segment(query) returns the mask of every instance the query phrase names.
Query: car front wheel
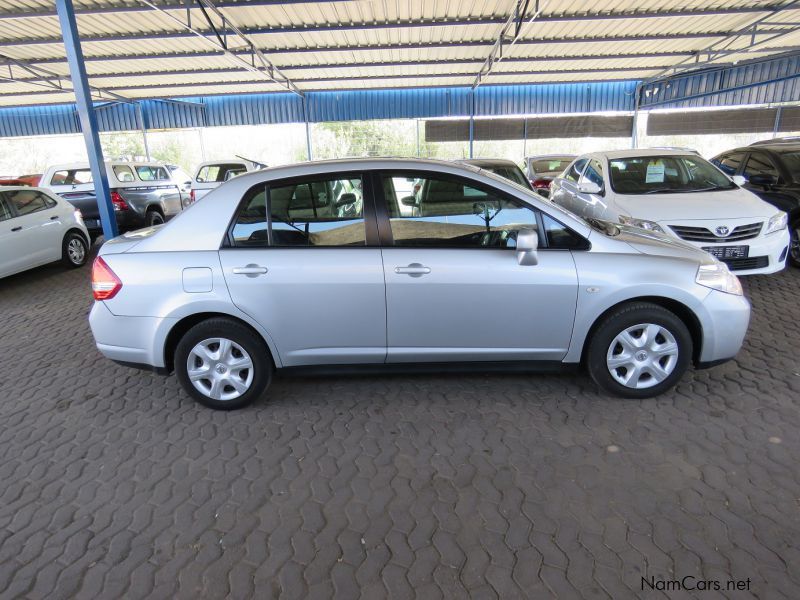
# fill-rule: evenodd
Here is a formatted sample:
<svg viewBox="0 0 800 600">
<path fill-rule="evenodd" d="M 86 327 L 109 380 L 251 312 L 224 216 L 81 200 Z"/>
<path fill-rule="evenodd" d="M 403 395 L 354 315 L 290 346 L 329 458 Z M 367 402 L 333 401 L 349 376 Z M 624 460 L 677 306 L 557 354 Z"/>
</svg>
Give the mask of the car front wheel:
<svg viewBox="0 0 800 600">
<path fill-rule="evenodd" d="M 692 354 L 692 339 L 687 327 L 679 317 L 663 307 L 651 303 L 637 302 L 621 306 L 603 319 L 590 340 L 586 358 L 589 374 L 598 386 L 611 394 L 628 398 L 647 398 L 659 395 L 675 385 L 688 368 Z"/>
<path fill-rule="evenodd" d="M 259 336 L 242 324 L 231 319 L 213 318 L 202 322 L 191 328 L 178 343 L 174 356 L 176 373 L 184 390 L 197 401 L 208 407 L 221 410 L 231 410 L 244 407 L 262 396 L 271 382 L 272 364 L 268 349 Z"/>
<path fill-rule="evenodd" d="M 62 262 L 67 266 L 71 268 L 78 268 L 86 264 L 89 255 L 87 240 L 80 234 L 74 231 L 66 235 L 62 243 Z"/>
</svg>

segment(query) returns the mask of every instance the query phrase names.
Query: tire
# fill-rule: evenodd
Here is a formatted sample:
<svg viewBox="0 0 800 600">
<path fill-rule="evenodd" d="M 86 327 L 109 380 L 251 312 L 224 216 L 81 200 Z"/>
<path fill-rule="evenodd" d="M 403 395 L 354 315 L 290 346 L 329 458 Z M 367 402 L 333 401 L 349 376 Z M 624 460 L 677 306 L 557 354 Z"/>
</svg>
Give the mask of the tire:
<svg viewBox="0 0 800 600">
<path fill-rule="evenodd" d="M 686 324 L 675 314 L 661 306 L 644 302 L 634 302 L 620 306 L 602 320 L 589 341 L 586 357 L 586 365 L 590 375 L 597 385 L 610 394 L 626 398 L 642 399 L 657 396 L 674 386 L 687 370 L 693 353 L 693 342 Z"/>
<path fill-rule="evenodd" d="M 66 234 L 62 243 L 62 263 L 69 268 L 79 268 L 87 264 L 89 253 L 88 241 L 79 233 L 75 231 L 71 231 Z"/>
<path fill-rule="evenodd" d="M 147 227 L 151 227 L 157 225 L 163 224 L 165 221 L 164 217 L 159 210 L 155 209 L 148 209 L 146 213 L 145 221 Z"/>
<path fill-rule="evenodd" d="M 790 224 L 790 236 L 789 259 L 789 264 L 794 267 L 800 267 L 800 218 Z"/>
<path fill-rule="evenodd" d="M 212 409 L 225 410 L 239 409 L 250 404 L 262 396 L 271 383 L 273 367 L 268 348 L 260 337 L 244 325 L 234 320 L 225 318 L 212 318 L 193 326 L 182 338 L 177 345 L 174 356 L 175 371 L 184 390 L 199 403 Z M 208 373 L 208 377 L 198 378 L 194 383 L 190 376 L 190 369 L 198 376 Z"/>
</svg>

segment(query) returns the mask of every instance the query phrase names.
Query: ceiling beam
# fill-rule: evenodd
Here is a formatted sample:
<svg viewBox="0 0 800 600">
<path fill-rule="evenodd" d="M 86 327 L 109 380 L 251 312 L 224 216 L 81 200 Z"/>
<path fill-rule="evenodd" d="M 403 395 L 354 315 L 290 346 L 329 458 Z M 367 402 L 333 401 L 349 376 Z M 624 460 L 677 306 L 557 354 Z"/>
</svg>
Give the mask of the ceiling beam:
<svg viewBox="0 0 800 600">
<path fill-rule="evenodd" d="M 262 77 L 302 97 L 304 93 L 268 59 L 264 54 L 237 25 L 233 22 L 210 0 L 195 0 L 203 16 L 213 35 L 208 32 L 204 33 L 192 26 L 191 17 L 187 10 L 186 21 L 161 8 L 158 4 L 149 0 L 140 1 L 163 14 L 169 19 L 186 29 L 190 34 L 199 38 L 229 58 L 241 68 L 257 74 Z M 237 38 L 242 42 L 236 45 L 239 49 L 243 43 L 246 47 L 246 51 L 249 55 L 248 61 L 239 54 L 232 52 L 229 45 L 229 38 Z M 83 39 L 83 44 L 88 40 Z"/>
<path fill-rule="evenodd" d="M 725 16 L 763 12 L 767 12 L 780 2 L 773 2 L 763 6 L 746 6 L 727 8 L 693 9 L 683 9 L 656 11 L 612 11 L 600 13 L 583 12 L 542 15 L 541 22 L 604 21 L 608 20 L 670 18 L 713 16 Z M 220 0 L 216 4 L 218 8 L 268 8 L 299 4 L 312 4 L 353 1 L 348 0 Z M 150 10 L 149 7 L 126 2 L 89 7 L 76 7 L 76 13 L 80 15 L 137 13 Z M 24 11 L 14 10 L 0 11 L 0 20 L 56 17 L 55 11 L 47 9 Z M 182 10 L 187 7 L 181 0 L 161 1 L 160 6 L 165 10 Z M 470 21 L 471 24 L 503 23 L 505 19 L 482 18 Z M 366 29 L 375 24 L 365 23 L 363 25 Z"/>
</svg>

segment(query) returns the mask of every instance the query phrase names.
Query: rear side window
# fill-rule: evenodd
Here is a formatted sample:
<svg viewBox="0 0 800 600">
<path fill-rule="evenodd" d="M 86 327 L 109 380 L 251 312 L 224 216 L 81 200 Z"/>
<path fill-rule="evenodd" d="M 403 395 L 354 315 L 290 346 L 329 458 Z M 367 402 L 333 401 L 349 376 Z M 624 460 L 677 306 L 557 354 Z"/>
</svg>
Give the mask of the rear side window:
<svg viewBox="0 0 800 600">
<path fill-rule="evenodd" d="M 744 157 L 744 153 L 731 153 L 733 154 L 723 155 L 712 160 L 711 162 L 721 170 L 730 176 L 735 175 L 738 171 Z"/>
<path fill-rule="evenodd" d="M 129 166 L 125 165 L 115 165 L 112 167 L 116 177 L 118 181 L 123 182 L 131 182 L 135 181 L 134 175 Z"/>
<path fill-rule="evenodd" d="M 221 163 L 223 164 L 208 165 L 201 167 L 196 176 L 195 180 L 200 183 L 219 182 L 227 181 L 238 175 L 246 172 L 246 168 L 244 164 L 238 163 Z"/>
<path fill-rule="evenodd" d="M 264 188 L 255 188 L 246 196 L 231 232 L 232 244 L 237 247 L 319 247 L 364 246 L 366 242 L 363 208 L 362 181 L 360 177 L 307 179 L 284 184 L 277 182 Z"/>
<path fill-rule="evenodd" d="M 767 155 L 760 153 L 752 153 L 747 161 L 743 175 L 749 180 L 753 175 L 765 175 L 774 177 L 774 181 L 778 181 L 779 173 Z"/>
<path fill-rule="evenodd" d="M 76 185 L 92 183 L 92 174 L 90 168 L 80 168 L 78 169 L 68 169 L 56 171 L 51 178 L 49 185 Z"/>
<path fill-rule="evenodd" d="M 587 162 L 587 159 L 580 159 L 575 161 L 565 173 L 564 178 L 570 181 L 577 182 Z"/>
<path fill-rule="evenodd" d="M 160 166 L 138 165 L 134 167 L 139 177 L 142 181 L 166 181 L 170 179 L 166 169 Z"/>
<path fill-rule="evenodd" d="M 53 199 L 37 191 L 22 190 L 18 191 L 6 192 L 6 198 L 14 207 L 18 215 L 22 216 L 53 207 L 57 204 Z"/>
</svg>

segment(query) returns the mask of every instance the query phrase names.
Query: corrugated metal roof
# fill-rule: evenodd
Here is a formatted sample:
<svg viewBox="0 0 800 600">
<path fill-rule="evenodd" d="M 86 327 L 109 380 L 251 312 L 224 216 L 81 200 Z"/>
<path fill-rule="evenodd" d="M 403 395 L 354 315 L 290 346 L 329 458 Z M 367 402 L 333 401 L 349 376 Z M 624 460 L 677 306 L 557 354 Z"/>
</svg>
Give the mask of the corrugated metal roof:
<svg viewBox="0 0 800 600">
<path fill-rule="evenodd" d="M 221 12 L 303 90 L 363 88 L 414 88 L 420 86 L 455 86 L 472 84 L 506 21 L 517 5 L 516 0 L 465 0 L 457 2 L 349 0 L 345 1 L 215 0 Z M 726 64 L 800 47 L 800 33 L 791 23 L 800 23 L 800 8 L 771 14 L 790 0 L 585 0 L 540 0 L 541 13 L 531 21 L 529 14 L 514 45 L 506 48 L 486 82 L 493 84 L 611 81 L 649 77 L 716 44 L 743 52 L 720 57 L 718 64 Z M 283 88 L 245 69 L 211 46 L 212 28 L 195 3 L 188 10 L 183 0 L 161 0 L 165 13 L 131 0 L 74 0 L 91 84 L 112 89 L 132 99 L 177 96 L 279 91 Z M 64 76 L 68 75 L 59 23 L 51 0 L 5 0 L 0 9 L 0 54 Z M 68 91 L 43 88 L 32 73 L 12 68 L 12 77 L 24 83 L 0 82 L 0 106 L 62 102 L 69 99 Z M 762 21 L 753 36 L 725 37 L 757 21 Z M 208 34 L 208 40 L 197 36 L 173 19 L 186 20 L 189 13 L 193 27 Z M 243 41 L 229 33 L 230 50 L 243 53 Z M 758 52 L 743 51 L 754 41 Z M 215 16 L 212 23 L 219 29 L 222 24 Z"/>
</svg>

